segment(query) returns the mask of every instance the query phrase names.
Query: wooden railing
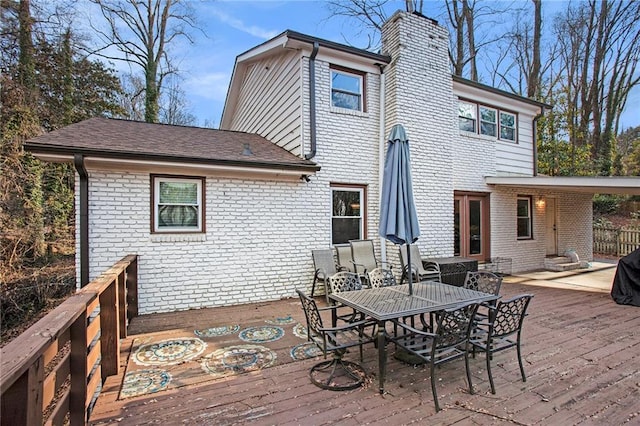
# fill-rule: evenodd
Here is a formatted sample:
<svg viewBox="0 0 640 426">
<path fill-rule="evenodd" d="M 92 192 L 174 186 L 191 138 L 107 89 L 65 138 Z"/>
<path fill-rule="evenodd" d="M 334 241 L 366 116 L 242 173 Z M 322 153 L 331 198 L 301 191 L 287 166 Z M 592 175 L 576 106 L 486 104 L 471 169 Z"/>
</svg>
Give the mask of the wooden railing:
<svg viewBox="0 0 640 426">
<path fill-rule="evenodd" d="M 94 402 L 106 377 L 117 373 L 120 365 L 120 339 L 126 337 L 128 321 L 137 315 L 137 255 L 128 255 L 57 307 L 19 336 L 2 348 L 0 360 L 1 425 L 56 425 L 68 423 L 72 425 L 85 425 Z"/>
<path fill-rule="evenodd" d="M 593 252 L 599 254 L 619 256 L 625 256 L 640 247 L 640 229 L 634 228 L 616 228 L 608 226 L 593 226 Z"/>
</svg>

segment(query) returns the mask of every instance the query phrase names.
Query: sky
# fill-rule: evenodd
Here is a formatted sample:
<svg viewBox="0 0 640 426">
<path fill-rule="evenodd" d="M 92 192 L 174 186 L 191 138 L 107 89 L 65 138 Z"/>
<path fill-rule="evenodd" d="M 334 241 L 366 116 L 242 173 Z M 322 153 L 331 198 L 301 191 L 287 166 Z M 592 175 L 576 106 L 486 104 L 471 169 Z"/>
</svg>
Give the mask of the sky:
<svg viewBox="0 0 640 426">
<path fill-rule="evenodd" d="M 188 102 L 190 111 L 196 118 L 196 125 L 217 127 L 220 121 L 227 91 L 234 65 L 236 56 L 287 30 L 292 30 L 317 37 L 362 48 L 366 48 L 367 40 L 359 31 L 358 25 L 341 17 L 331 17 L 331 12 L 326 2 L 311 0 L 282 0 L 278 1 L 256 0 L 190 0 L 195 11 L 202 31 L 191 31 L 195 41 L 192 45 L 184 42 L 174 48 L 171 54 L 181 70 L 182 81 L 180 85 Z M 622 129 L 640 124 L 640 88 L 636 88 L 628 98 L 627 107 L 622 117 Z M 439 19 L 439 11 L 435 11 L 435 2 L 426 0 L 423 11 L 427 16 Z M 392 14 L 394 9 L 404 9 L 404 0 L 392 1 L 388 15 Z M 547 0 L 542 7 L 564 6 L 565 2 L 558 0 Z"/>
</svg>

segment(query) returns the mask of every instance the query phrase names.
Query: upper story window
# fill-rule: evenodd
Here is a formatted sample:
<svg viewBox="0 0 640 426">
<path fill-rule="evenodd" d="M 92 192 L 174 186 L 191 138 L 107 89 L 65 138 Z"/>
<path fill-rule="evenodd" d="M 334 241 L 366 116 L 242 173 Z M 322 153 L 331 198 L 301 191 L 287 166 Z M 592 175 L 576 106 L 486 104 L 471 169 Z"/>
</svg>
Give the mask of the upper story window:
<svg viewBox="0 0 640 426">
<path fill-rule="evenodd" d="M 517 201 L 517 239 L 532 239 L 532 213 L 531 205 L 532 205 L 530 196 L 518 196 Z"/>
<path fill-rule="evenodd" d="M 459 126 L 460 130 L 471 132 L 476 132 L 477 110 L 476 105 L 468 102 L 460 101 L 459 104 Z"/>
<path fill-rule="evenodd" d="M 500 139 L 512 141 L 516 142 L 516 115 L 508 112 L 500 111 Z"/>
<path fill-rule="evenodd" d="M 517 142 L 517 115 L 500 109 L 467 101 L 460 100 L 458 117 L 459 123 L 459 130 L 467 132 L 476 133 L 506 141 L 513 142 Z"/>
<path fill-rule="evenodd" d="M 331 106 L 358 111 L 364 111 L 364 75 L 353 71 L 331 68 Z"/>
<path fill-rule="evenodd" d="M 332 197 L 332 244 L 339 244 L 348 243 L 349 240 L 355 240 L 362 239 L 364 235 L 364 222 L 365 188 L 360 186 L 351 186 L 337 185 L 331 187 Z"/>
<path fill-rule="evenodd" d="M 495 137 L 497 136 L 497 112 L 495 109 L 483 106 L 479 106 L 480 116 L 480 134 Z"/>
<path fill-rule="evenodd" d="M 204 232 L 204 178 L 157 176 L 152 176 L 152 233 L 163 233 Z"/>
</svg>

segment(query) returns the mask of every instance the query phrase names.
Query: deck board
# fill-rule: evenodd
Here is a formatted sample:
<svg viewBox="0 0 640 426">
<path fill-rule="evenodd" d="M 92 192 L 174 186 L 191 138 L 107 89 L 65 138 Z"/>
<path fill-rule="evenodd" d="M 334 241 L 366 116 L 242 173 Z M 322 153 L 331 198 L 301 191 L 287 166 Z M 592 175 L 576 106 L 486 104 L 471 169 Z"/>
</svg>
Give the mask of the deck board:
<svg viewBox="0 0 640 426">
<path fill-rule="evenodd" d="M 371 345 L 365 348 L 364 365 L 371 379 L 363 388 L 345 392 L 324 391 L 310 383 L 307 373 L 316 360 L 296 361 L 255 372 L 174 389 L 148 396 L 118 400 L 119 388 L 133 339 L 141 334 L 177 328 L 196 328 L 217 319 L 255 319 L 285 315 L 300 307 L 297 299 L 241 307 L 221 308 L 139 317 L 132 322 L 130 335 L 123 346 L 121 375 L 109 377 L 91 416 L 91 424 L 164 424 L 253 424 L 304 425 L 337 424 L 345 425 L 422 423 L 487 425 L 500 424 L 541 425 L 556 424 L 569 425 L 618 424 L 640 422 L 640 354 L 640 308 L 616 305 L 606 291 L 593 292 L 545 287 L 529 286 L 525 283 L 505 283 L 502 287 L 503 298 L 526 292 L 535 294 L 525 323 L 523 352 L 527 382 L 521 382 L 515 351 L 507 351 L 495 355 L 492 364 L 497 391 L 496 396 L 490 393 L 483 354 L 471 360 L 475 394 L 468 393 L 462 360 L 442 366 L 438 371 L 438 392 L 442 411 L 435 414 L 428 371 L 421 367 L 413 367 L 395 360 L 390 351 L 385 396 L 377 393 L 377 350 Z M 357 350 L 351 356 L 357 359 Z"/>
</svg>

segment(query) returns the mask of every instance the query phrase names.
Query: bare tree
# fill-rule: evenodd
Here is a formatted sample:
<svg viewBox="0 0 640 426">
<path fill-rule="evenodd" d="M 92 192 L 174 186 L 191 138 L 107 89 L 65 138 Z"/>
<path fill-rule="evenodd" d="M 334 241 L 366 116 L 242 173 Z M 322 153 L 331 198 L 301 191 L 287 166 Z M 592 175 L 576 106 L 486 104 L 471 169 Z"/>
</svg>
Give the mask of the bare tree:
<svg viewBox="0 0 640 426">
<path fill-rule="evenodd" d="M 94 53 L 110 59 L 123 60 L 136 65 L 142 69 L 145 77 L 145 122 L 157 122 L 159 118 L 159 102 L 163 79 L 168 75 L 176 72 L 168 52 L 169 46 L 181 37 L 193 42 L 188 30 L 196 28 L 196 19 L 187 0 L 90 0 L 99 6 L 107 25 L 107 30 L 94 28 L 104 45 Z M 110 47 L 114 47 L 125 57 L 108 54 Z"/>
<path fill-rule="evenodd" d="M 566 94 L 569 140 L 574 145 L 591 147 L 592 156 L 598 167 L 597 173 L 607 175 L 611 173 L 613 140 L 618 131 L 620 116 L 625 106 L 629 92 L 640 83 L 640 73 L 636 70 L 640 57 L 640 2 L 622 1 L 612 2 L 591 0 L 577 7 L 569 7 L 566 14 L 561 15 L 556 21 L 555 34 L 562 46 L 560 71 L 562 75 L 562 86 L 555 89 Z"/>
<path fill-rule="evenodd" d="M 164 100 L 160 109 L 160 120 L 162 123 L 175 125 L 190 126 L 195 125 L 197 120 L 195 116 L 189 112 L 189 105 L 185 97 L 185 94 L 174 77 L 168 83 L 167 87 L 163 94 Z"/>
</svg>

